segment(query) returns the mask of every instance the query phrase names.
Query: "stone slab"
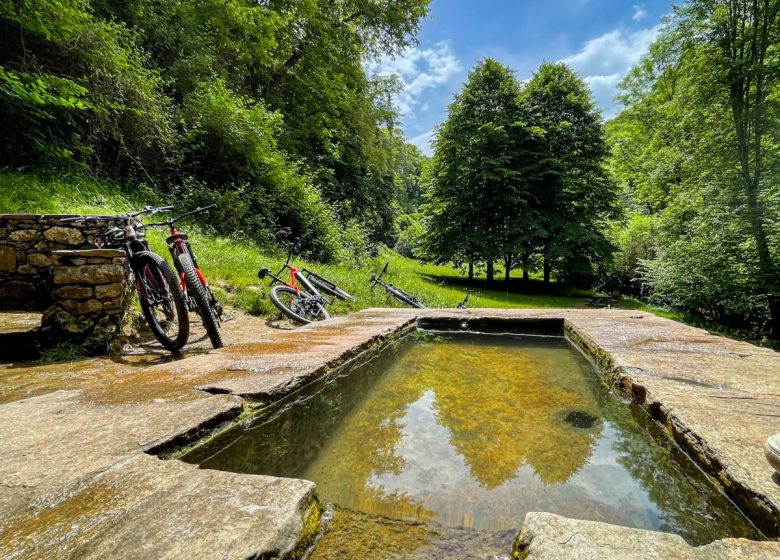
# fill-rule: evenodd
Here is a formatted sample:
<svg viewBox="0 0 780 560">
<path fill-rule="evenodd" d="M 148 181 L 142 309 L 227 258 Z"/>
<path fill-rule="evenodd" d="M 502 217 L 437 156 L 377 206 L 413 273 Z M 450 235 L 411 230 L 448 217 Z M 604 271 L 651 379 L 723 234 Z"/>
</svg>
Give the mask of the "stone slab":
<svg viewBox="0 0 780 560">
<path fill-rule="evenodd" d="M 745 490 L 748 498 L 762 497 L 770 519 L 780 502 L 780 482 L 774 479 L 762 452 L 764 433 L 779 427 L 776 412 L 780 395 L 777 354 L 643 313 L 615 310 L 379 310 L 373 309 L 291 331 L 262 329 L 258 319 L 226 324 L 226 333 L 240 333 L 231 345 L 217 351 L 191 354 L 179 361 L 104 359 L 64 364 L 0 367 L 0 446 L 0 547 L 2 557 L 52 556 L 57 557 L 227 557 L 277 554 L 299 537 L 313 504 L 312 487 L 299 481 L 280 493 L 286 504 L 278 512 L 263 518 L 267 502 L 246 502 L 259 486 L 273 487 L 272 479 L 261 481 L 250 475 L 204 472 L 174 461 L 162 462 L 144 451 L 198 432 L 238 414 L 245 399 L 273 399 L 345 363 L 424 316 L 477 325 L 485 319 L 552 319 L 564 322 L 575 340 L 605 365 L 607 372 L 648 409 L 661 407 L 677 438 L 695 440 L 704 460 L 713 459 L 722 485 Z M 63 523 L 76 517 L 76 528 Z M 213 490 L 215 501 L 207 500 Z"/>
<path fill-rule="evenodd" d="M 317 526 L 318 507 L 314 499 L 314 484 L 308 481 L 204 470 L 176 461 L 164 461 L 148 455 L 137 454 L 81 479 L 42 499 L 30 502 L 15 514 L 5 519 L 0 529 L 0 556 L 9 560 L 17 558 L 153 558 L 157 559 L 192 558 L 220 558 L 242 560 L 270 552 L 285 556 L 297 547 L 301 534 Z"/>
<path fill-rule="evenodd" d="M 524 560 L 580 560 L 585 559 L 616 560 L 764 560 L 777 557 L 780 552 L 780 544 L 773 542 L 758 542 L 741 539 L 725 539 L 699 547 L 691 547 L 679 535 L 623 527 L 597 522 L 570 519 L 553 514 L 532 512 L 526 515 L 521 532 L 515 544 L 517 558 Z"/>
<path fill-rule="evenodd" d="M 697 461 L 706 470 L 719 481 L 731 498 L 753 516 L 766 518 L 759 527 L 772 536 L 780 536 L 780 480 L 764 457 L 763 446 L 767 438 L 780 430 L 780 353 L 743 342 L 712 335 L 705 331 L 653 316 L 639 318 L 626 318 L 616 322 L 597 317 L 569 319 L 575 338 L 601 361 L 602 369 L 622 385 L 640 405 L 644 406 Z"/>
</svg>

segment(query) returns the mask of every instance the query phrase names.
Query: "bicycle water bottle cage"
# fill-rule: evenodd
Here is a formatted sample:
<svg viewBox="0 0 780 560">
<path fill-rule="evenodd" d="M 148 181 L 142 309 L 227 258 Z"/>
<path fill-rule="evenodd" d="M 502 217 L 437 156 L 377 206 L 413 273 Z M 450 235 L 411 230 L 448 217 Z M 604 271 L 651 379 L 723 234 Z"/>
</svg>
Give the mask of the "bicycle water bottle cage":
<svg viewBox="0 0 780 560">
<path fill-rule="evenodd" d="M 270 273 L 270 269 L 266 268 L 262 268 L 258 273 L 258 277 L 259 279 L 263 279 L 267 277 Z"/>
</svg>

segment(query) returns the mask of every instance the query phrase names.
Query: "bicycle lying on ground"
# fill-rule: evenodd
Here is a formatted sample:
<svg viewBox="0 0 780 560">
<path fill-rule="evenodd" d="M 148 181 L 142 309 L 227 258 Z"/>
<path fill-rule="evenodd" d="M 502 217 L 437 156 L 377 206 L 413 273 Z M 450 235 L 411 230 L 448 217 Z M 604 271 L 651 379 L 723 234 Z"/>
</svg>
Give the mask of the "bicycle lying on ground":
<svg viewBox="0 0 780 560">
<path fill-rule="evenodd" d="M 147 242 L 144 238 L 144 227 L 137 218 L 145 214 L 150 215 L 171 210 L 172 206 L 154 208 L 148 206 L 141 211 L 117 217 L 127 223 L 123 228 L 113 227 L 95 236 L 95 244 L 102 248 L 121 248 L 126 252 L 138 294 L 143 315 L 156 339 L 168 350 L 177 351 L 186 344 L 189 334 L 189 320 L 187 306 L 181 286 L 176 274 L 164 258 L 151 251 Z M 62 223 L 85 221 L 90 218 L 84 216 L 60 219 Z"/>
<path fill-rule="evenodd" d="M 389 262 L 386 262 L 379 276 L 372 274 L 370 279 L 372 292 L 377 285 L 382 286 L 387 292 L 400 301 L 414 308 L 425 308 L 425 305 L 412 295 L 393 285 L 382 280 L 382 278 L 388 270 Z"/>
<path fill-rule="evenodd" d="M 331 317 L 325 307 L 332 302 L 319 292 L 317 288 L 330 295 L 345 300 L 354 300 L 354 297 L 323 277 L 305 269 L 299 269 L 289 264 L 293 255 L 289 253 L 286 261 L 277 274 L 273 274 L 268 268 L 261 269 L 258 273 L 258 278 L 263 279 L 269 276 L 273 279 L 271 285 L 270 298 L 273 304 L 289 318 L 297 323 L 304 324 L 327 319 Z M 290 283 L 286 282 L 279 276 L 286 270 L 290 270 Z M 274 286 L 278 281 L 281 285 Z"/>
<path fill-rule="evenodd" d="M 220 330 L 220 324 L 223 320 L 223 309 L 209 287 L 208 281 L 198 266 L 198 262 L 189 240 L 188 234 L 176 230 L 175 224 L 186 218 L 201 214 L 205 214 L 218 205 L 214 204 L 209 206 L 196 209 L 171 219 L 155 223 L 146 224 L 146 227 L 167 227 L 170 234 L 166 242 L 176 269 L 181 279 L 181 284 L 187 307 L 199 315 L 207 332 L 213 347 L 219 348 L 224 346 Z"/>
</svg>

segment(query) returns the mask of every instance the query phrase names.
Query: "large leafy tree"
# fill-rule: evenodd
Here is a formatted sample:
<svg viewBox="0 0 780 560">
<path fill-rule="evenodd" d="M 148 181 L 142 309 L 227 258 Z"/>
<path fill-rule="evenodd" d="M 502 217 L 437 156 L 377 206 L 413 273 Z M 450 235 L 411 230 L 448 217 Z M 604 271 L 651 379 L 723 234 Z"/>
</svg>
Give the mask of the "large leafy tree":
<svg viewBox="0 0 780 560">
<path fill-rule="evenodd" d="M 238 229 L 260 240 L 295 238 L 311 254 L 325 257 L 335 255 L 339 230 L 363 231 L 375 241 L 392 242 L 398 205 L 395 110 L 389 102 L 395 83 L 367 74 L 365 61 L 372 56 L 397 54 L 414 42 L 421 20 L 428 12 L 428 0 L 2 0 L 0 12 L 0 164 L 19 166 L 49 162 L 55 157 L 82 163 L 113 177 L 158 183 L 194 202 L 219 201 L 233 212 L 216 216 L 215 225 Z"/>
<path fill-rule="evenodd" d="M 707 60 L 712 79 L 720 86 L 721 95 L 728 100 L 733 124 L 733 134 L 747 218 L 756 248 L 761 274 L 759 281 L 767 291 L 780 291 L 780 279 L 775 259 L 770 248 L 766 227 L 766 208 L 761 198 L 766 187 L 764 175 L 765 166 L 778 156 L 777 144 L 771 145 L 769 137 L 773 132 L 777 141 L 777 131 L 770 126 L 772 119 L 777 117 L 777 99 L 771 95 L 780 83 L 780 0 L 693 0 L 680 10 L 679 26 L 697 31 L 693 34 L 695 47 L 700 48 L 701 56 Z"/>
<path fill-rule="evenodd" d="M 533 129 L 541 138 L 540 156 L 538 160 L 540 179 L 534 183 L 534 195 L 538 202 L 541 221 L 535 236 L 535 244 L 541 252 L 544 263 L 544 280 L 549 283 L 552 270 L 556 269 L 562 279 L 585 280 L 592 279 L 593 266 L 607 257 L 611 251 L 611 246 L 603 233 L 606 221 L 612 211 L 615 198 L 615 187 L 605 170 L 607 151 L 604 127 L 587 85 L 567 66 L 561 63 L 546 63 L 540 67 L 523 91 L 523 100 L 529 112 Z"/>
<path fill-rule="evenodd" d="M 510 70 L 494 60 L 486 59 L 478 64 L 470 73 L 468 81 L 449 107 L 448 117 L 438 130 L 434 146 L 427 217 L 429 230 L 428 251 L 440 262 L 454 261 L 468 263 L 469 277 L 473 278 L 474 264 L 481 261 L 486 263 L 488 280 L 493 281 L 495 262 L 516 250 L 534 220 L 529 186 L 534 174 L 533 134 L 526 125 L 525 114 L 521 103 L 519 82 Z"/>
<path fill-rule="evenodd" d="M 778 27 L 777 2 L 733 2 L 725 1 L 692 1 L 682 5 L 646 55 L 621 84 L 623 111 L 609 126 L 613 154 L 611 168 L 621 184 L 627 221 L 613 230 L 620 245 L 621 279 L 625 286 L 632 277 L 641 281 L 642 293 L 737 327 L 760 330 L 770 315 L 767 294 L 776 291 L 779 243 L 778 169 L 774 162 L 779 155 L 777 82 L 780 59 L 776 48 Z"/>
</svg>

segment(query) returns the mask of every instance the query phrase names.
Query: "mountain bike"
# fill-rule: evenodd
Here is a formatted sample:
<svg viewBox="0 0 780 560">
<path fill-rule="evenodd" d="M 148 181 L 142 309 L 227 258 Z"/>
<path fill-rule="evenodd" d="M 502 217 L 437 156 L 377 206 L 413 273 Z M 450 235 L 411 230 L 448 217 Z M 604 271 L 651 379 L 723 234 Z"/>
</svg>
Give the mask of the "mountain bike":
<svg viewBox="0 0 780 560">
<path fill-rule="evenodd" d="M 171 210 L 171 206 L 154 208 L 147 205 L 142 211 L 115 217 L 126 222 L 123 228 L 112 227 L 94 237 L 95 244 L 102 248 L 121 248 L 126 252 L 133 275 L 143 315 L 156 339 L 167 349 L 174 352 L 179 350 L 186 344 L 189 334 L 189 319 L 186 301 L 177 276 L 165 259 L 150 250 L 148 243 L 144 238 L 144 225 L 137 219 L 144 214 L 150 215 Z M 89 220 L 86 216 L 60 219 L 61 224 Z"/>
<path fill-rule="evenodd" d="M 381 286 L 390 294 L 400 301 L 414 308 L 425 308 L 425 305 L 412 295 L 393 285 L 382 280 L 382 278 L 388 270 L 389 262 L 386 262 L 380 274 L 378 275 L 372 274 L 370 279 L 371 285 L 371 291 L 373 291 L 377 285 Z"/>
<path fill-rule="evenodd" d="M 258 273 L 258 278 L 263 279 L 269 276 L 273 279 L 271 285 L 270 297 L 273 304 L 289 318 L 297 323 L 306 324 L 331 318 L 325 306 L 332 303 L 318 291 L 317 287 L 330 294 L 341 299 L 354 299 L 354 297 L 319 275 L 305 269 L 299 269 L 289 264 L 292 257 L 290 252 L 286 261 L 277 274 L 273 274 L 268 268 L 261 269 Z M 290 283 L 286 282 L 280 277 L 285 270 L 290 270 Z M 274 286 L 278 281 L 281 285 Z"/>
<path fill-rule="evenodd" d="M 166 240 L 174 265 L 180 277 L 184 298 L 189 309 L 199 315 L 208 334 L 211 343 L 214 348 L 220 348 L 224 346 L 220 330 L 220 325 L 223 320 L 223 309 L 211 290 L 207 280 L 200 268 L 187 234 L 176 229 L 175 224 L 186 218 L 207 213 L 217 205 L 216 204 L 196 209 L 171 219 L 155 223 L 146 224 L 146 227 L 165 227 L 169 229 L 169 236 Z"/>
</svg>

